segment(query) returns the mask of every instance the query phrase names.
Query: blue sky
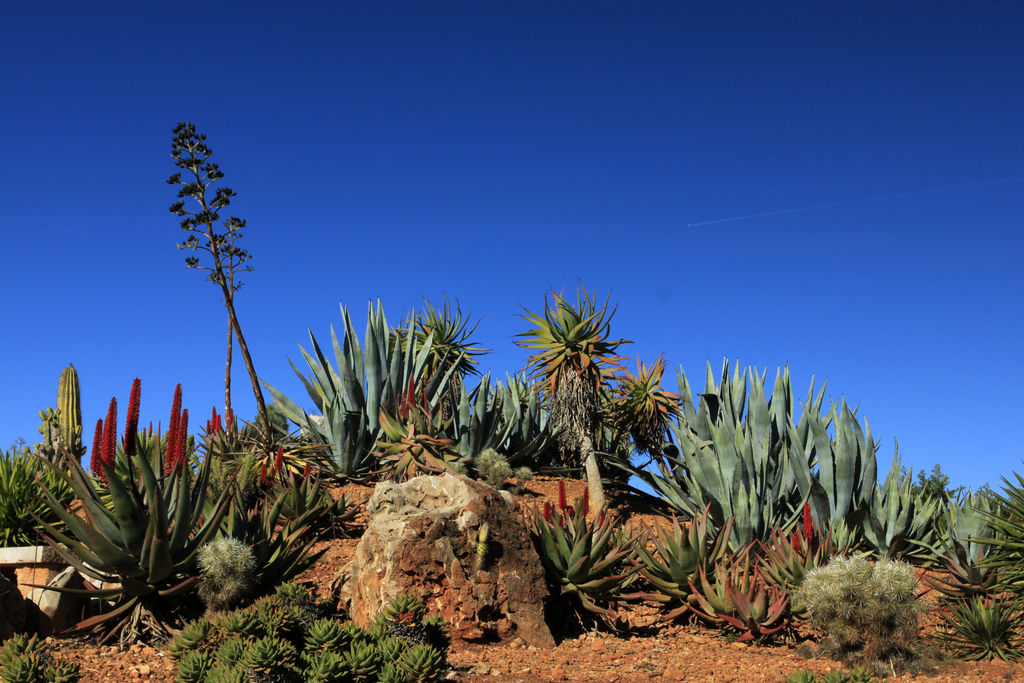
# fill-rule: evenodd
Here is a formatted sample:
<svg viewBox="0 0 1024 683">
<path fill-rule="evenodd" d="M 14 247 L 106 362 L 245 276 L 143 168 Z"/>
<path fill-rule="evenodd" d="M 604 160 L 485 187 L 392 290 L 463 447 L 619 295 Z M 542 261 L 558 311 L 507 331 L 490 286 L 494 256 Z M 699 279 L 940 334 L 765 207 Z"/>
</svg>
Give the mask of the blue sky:
<svg viewBox="0 0 1024 683">
<path fill-rule="evenodd" d="M 249 221 L 242 245 L 254 256 L 236 304 L 260 377 L 296 399 L 304 394 L 288 365 L 311 330 L 324 340 L 345 302 L 362 330 L 368 300 L 381 298 L 391 320 L 447 292 L 480 319 L 477 340 L 495 351 L 481 363 L 500 375 L 523 366 L 526 356 L 510 338 L 527 327 L 520 308 L 540 309 L 546 289 L 584 285 L 619 304 L 612 333 L 635 341 L 626 353 L 650 361 L 664 352 L 672 375 L 680 365 L 699 386 L 708 360 L 717 372 L 724 357 L 770 369 L 788 363 L 801 398 L 812 375 L 859 407 L 880 443 L 880 468 L 888 467 L 896 438 L 905 463 L 926 469 L 938 462 L 956 485 L 994 484 L 1020 467 L 1022 246 L 1024 117 L 1024 8 L 1018 2 L 884 2 L 851 3 L 304 3 L 209 3 L 198 11 L 154 3 L 12 4 L 0 29 L 0 125 L 5 161 L 0 167 L 0 286 L 4 327 L 0 373 L 0 444 L 37 439 L 38 410 L 54 404 L 59 370 L 70 361 L 79 369 L 87 435 L 113 394 L 124 403 L 134 376 L 143 380 L 142 420 L 167 421 L 173 387 L 181 381 L 195 427 L 222 398 L 226 315 L 215 287 L 185 267 L 178 221 L 172 214 L 170 134 L 177 121 L 193 121 L 205 133 L 236 197 L 230 211 Z M 235 408 L 247 419 L 255 410 L 240 357 L 235 353 Z M 838 206 L 725 222 L 710 221 L 825 204 Z"/>
</svg>

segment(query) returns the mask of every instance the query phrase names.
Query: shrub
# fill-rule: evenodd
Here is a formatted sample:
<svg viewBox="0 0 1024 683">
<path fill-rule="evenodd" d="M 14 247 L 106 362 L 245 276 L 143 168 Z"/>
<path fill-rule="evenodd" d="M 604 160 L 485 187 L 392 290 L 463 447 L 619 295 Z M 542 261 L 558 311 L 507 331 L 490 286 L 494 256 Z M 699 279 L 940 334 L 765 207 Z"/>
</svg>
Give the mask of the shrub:
<svg viewBox="0 0 1024 683">
<path fill-rule="evenodd" d="M 795 594 L 795 604 L 807 610 L 813 626 L 825 635 L 821 644 L 824 651 L 847 663 L 874 666 L 887 663 L 891 666 L 914 659 L 920 614 L 925 610 L 916 595 L 917 580 L 912 567 L 904 562 L 881 560 L 874 565 L 861 557 L 835 558 L 828 565 L 810 570 Z"/>
</svg>

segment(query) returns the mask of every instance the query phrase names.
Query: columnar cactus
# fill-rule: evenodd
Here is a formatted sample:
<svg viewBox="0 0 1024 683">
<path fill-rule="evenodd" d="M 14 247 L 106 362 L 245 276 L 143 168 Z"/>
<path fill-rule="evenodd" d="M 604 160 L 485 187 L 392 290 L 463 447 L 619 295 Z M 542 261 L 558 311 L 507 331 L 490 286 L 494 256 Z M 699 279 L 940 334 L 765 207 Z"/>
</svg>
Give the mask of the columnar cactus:
<svg viewBox="0 0 1024 683">
<path fill-rule="evenodd" d="M 57 411 L 59 426 L 59 436 L 61 444 L 71 452 L 73 456 L 80 457 L 82 453 L 82 422 L 79 378 L 73 364 L 69 364 L 61 373 L 58 384 Z"/>
</svg>

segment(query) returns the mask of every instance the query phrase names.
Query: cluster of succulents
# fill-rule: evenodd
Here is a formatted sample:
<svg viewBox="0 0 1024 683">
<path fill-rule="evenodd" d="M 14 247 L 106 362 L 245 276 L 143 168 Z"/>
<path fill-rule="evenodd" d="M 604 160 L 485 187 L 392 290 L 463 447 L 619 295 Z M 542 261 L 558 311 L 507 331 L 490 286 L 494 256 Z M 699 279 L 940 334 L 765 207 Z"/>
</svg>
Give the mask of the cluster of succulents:
<svg viewBox="0 0 1024 683">
<path fill-rule="evenodd" d="M 624 589 L 636 570 L 627 566 L 627 561 L 634 549 L 635 539 L 620 531 L 615 516 L 604 509 L 595 511 L 594 518 L 590 519 L 589 492 L 585 491 L 574 507 L 567 504 L 564 482 L 559 481 L 558 507 L 546 503 L 542 510 L 534 510 L 530 530 L 534 545 L 545 568 L 547 577 L 557 599 L 568 599 L 566 618 L 574 614 L 582 622 L 597 617 L 606 621 L 615 617 L 609 606 L 624 596 Z"/>
<path fill-rule="evenodd" d="M 80 669 L 77 665 L 52 656 L 47 652 L 44 644 L 34 635 L 16 634 L 6 641 L 0 649 L 0 680 L 4 683 L 76 683 L 81 677 Z"/>
<path fill-rule="evenodd" d="M 427 616 L 423 602 L 411 595 L 399 595 L 384 607 L 370 629 L 329 616 L 314 602 L 305 586 L 286 582 L 274 594 L 261 599 L 249 607 L 225 613 L 211 621 L 195 621 L 186 625 L 170 644 L 170 653 L 176 664 L 177 680 L 183 683 L 215 683 L 261 681 L 286 681 L 328 683 L 347 681 L 379 681 L 389 683 L 416 683 L 440 680 L 447 671 L 446 656 L 448 644 L 447 628 L 440 618 Z"/>
</svg>

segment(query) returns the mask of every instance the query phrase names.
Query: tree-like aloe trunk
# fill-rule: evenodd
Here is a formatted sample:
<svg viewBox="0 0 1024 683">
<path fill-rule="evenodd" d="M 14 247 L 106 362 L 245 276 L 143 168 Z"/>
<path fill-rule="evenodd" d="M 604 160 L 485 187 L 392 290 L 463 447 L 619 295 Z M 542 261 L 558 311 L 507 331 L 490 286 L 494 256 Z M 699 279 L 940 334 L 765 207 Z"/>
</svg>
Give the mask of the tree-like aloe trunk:
<svg viewBox="0 0 1024 683">
<path fill-rule="evenodd" d="M 596 455 L 590 435 L 583 437 L 580 449 L 583 457 L 592 509 L 595 515 L 605 508 L 605 497 L 603 485 Z"/>
</svg>

